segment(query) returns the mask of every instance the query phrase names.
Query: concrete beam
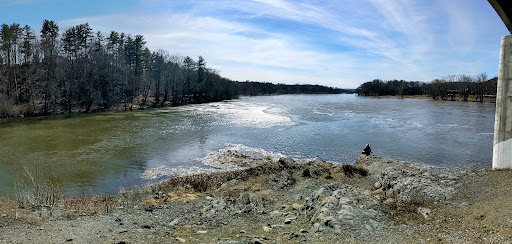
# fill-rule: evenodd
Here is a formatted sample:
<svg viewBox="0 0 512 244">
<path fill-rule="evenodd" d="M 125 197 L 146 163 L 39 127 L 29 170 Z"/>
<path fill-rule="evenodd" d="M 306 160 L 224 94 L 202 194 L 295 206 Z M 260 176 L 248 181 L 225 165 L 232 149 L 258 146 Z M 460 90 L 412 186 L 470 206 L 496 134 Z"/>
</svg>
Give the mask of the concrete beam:
<svg viewBox="0 0 512 244">
<path fill-rule="evenodd" d="M 496 110 L 494 132 L 493 163 L 492 165 L 493 169 L 512 168 L 512 35 L 502 36 L 501 45 L 498 79 L 498 83 L 496 103 Z"/>
<path fill-rule="evenodd" d="M 511 24 L 512 16 L 512 1 L 508 0 L 488 0 L 488 1 L 498 14 L 506 26 L 510 33 L 512 33 L 512 22 Z"/>
</svg>

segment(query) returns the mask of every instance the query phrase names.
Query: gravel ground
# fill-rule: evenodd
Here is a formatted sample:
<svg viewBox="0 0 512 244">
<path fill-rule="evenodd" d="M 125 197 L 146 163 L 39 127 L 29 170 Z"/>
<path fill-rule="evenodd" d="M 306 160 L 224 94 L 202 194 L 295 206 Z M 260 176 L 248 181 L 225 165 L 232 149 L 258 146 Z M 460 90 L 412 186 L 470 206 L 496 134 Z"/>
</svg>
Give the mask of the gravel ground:
<svg viewBox="0 0 512 244">
<path fill-rule="evenodd" d="M 354 165 L 336 165 L 318 160 L 299 164 L 290 159 L 282 159 L 277 162 L 279 170 L 274 172 L 229 180 L 216 189 L 202 192 L 185 189 L 186 194 L 171 201 L 160 202 L 162 195 L 177 194 L 168 192 L 150 195 L 148 199 L 129 203 L 111 213 L 69 217 L 57 208 L 50 216 L 48 211 L 31 211 L 21 216 L 16 209 L 0 208 L 0 243 L 261 243 L 470 243 L 512 243 L 512 170 L 478 170 L 455 174 L 411 167 L 396 161 L 370 156 L 361 156 Z"/>
</svg>

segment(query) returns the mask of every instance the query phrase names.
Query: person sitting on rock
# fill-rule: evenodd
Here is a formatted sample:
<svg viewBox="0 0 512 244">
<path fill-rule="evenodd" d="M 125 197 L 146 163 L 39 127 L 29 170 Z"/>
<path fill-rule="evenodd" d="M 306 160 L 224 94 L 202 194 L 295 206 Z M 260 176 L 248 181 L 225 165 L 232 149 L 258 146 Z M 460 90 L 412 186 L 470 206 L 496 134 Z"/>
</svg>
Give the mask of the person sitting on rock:
<svg viewBox="0 0 512 244">
<path fill-rule="evenodd" d="M 371 153 L 371 149 L 369 145 L 370 144 L 366 144 L 365 148 L 363 149 L 362 154 L 367 155 L 365 156 L 369 156 Z"/>
</svg>

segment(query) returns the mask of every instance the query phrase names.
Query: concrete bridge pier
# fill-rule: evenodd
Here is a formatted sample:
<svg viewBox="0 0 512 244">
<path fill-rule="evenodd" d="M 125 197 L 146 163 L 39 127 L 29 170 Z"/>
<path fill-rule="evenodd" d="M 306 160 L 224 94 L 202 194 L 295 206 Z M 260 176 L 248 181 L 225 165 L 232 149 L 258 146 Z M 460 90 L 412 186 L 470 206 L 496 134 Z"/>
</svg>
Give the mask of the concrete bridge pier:
<svg viewBox="0 0 512 244">
<path fill-rule="evenodd" d="M 499 65 L 498 82 L 496 102 L 496 108 L 494 132 L 493 160 L 492 165 L 492 169 L 512 168 L 512 35 L 507 35 L 502 37 L 501 42 L 501 47 Z"/>
</svg>

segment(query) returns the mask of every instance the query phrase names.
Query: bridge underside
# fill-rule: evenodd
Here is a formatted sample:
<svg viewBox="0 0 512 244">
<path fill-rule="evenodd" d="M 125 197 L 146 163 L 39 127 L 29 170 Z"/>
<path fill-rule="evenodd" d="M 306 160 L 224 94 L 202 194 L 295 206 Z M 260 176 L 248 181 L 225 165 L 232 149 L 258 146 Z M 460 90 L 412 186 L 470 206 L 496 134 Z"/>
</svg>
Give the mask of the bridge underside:
<svg viewBox="0 0 512 244">
<path fill-rule="evenodd" d="M 512 19 L 512 1 L 508 0 L 488 0 L 488 1 L 493 7 L 501 18 L 508 29 L 511 34 L 512 32 L 512 24 L 510 20 Z"/>
</svg>

